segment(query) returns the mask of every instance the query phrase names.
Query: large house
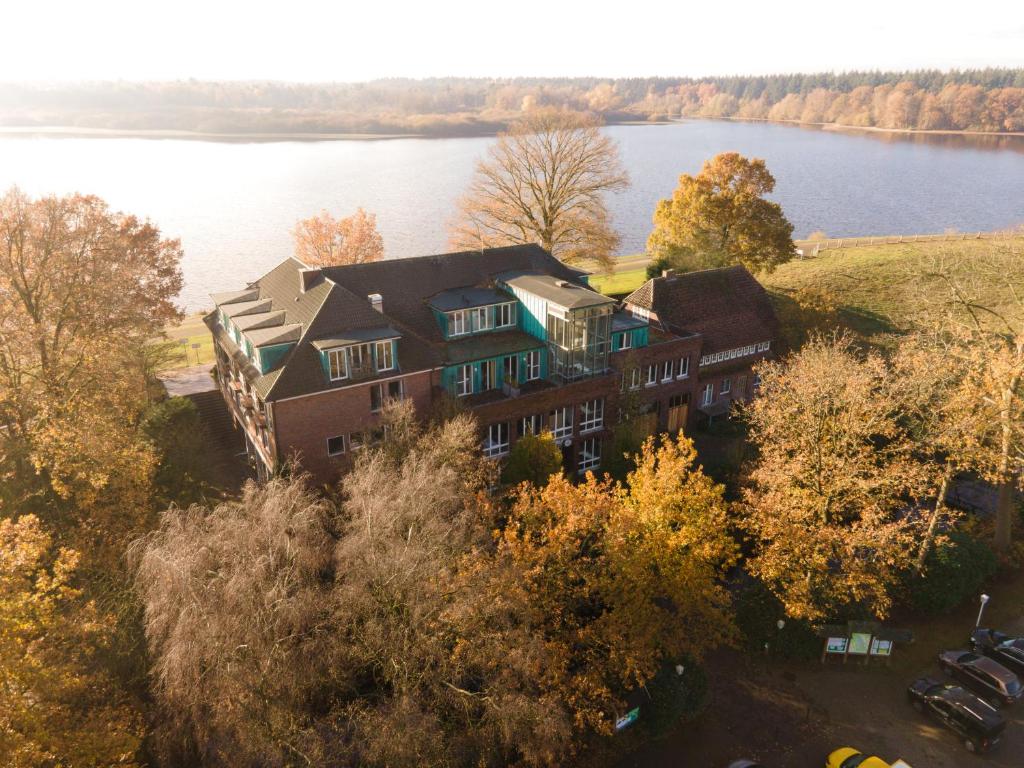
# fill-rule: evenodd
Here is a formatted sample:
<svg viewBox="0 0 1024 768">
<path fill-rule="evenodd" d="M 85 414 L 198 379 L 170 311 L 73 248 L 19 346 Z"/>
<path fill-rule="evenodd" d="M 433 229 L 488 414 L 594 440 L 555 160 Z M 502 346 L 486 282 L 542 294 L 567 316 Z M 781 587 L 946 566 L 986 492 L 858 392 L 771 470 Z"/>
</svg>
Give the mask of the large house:
<svg viewBox="0 0 1024 768">
<path fill-rule="evenodd" d="M 581 472 L 600 467 L 611 434 L 629 397 L 631 418 L 641 418 L 649 431 L 672 431 L 727 411 L 732 400 L 750 398 L 755 386 L 750 366 L 770 353 L 775 322 L 763 288 L 741 267 L 652 279 L 620 303 L 588 288 L 583 274 L 564 265 L 538 246 L 511 247 L 312 269 L 291 258 L 243 289 L 213 296 L 216 307 L 205 319 L 214 337 L 219 385 L 262 476 L 272 474 L 294 456 L 318 481 L 330 482 L 348 467 L 354 454 L 380 433 L 382 408 L 391 399 L 410 400 L 422 415 L 446 399 L 473 411 L 480 425 L 482 452 L 497 459 L 507 454 L 521 435 L 549 430 L 562 448 L 567 470 Z"/>
</svg>

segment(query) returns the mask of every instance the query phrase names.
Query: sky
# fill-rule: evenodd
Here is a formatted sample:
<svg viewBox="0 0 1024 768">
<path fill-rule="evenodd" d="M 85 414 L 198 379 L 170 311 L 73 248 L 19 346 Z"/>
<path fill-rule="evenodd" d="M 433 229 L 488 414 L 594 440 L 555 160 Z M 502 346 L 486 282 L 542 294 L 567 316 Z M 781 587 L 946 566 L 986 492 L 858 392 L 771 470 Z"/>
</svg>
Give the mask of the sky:
<svg viewBox="0 0 1024 768">
<path fill-rule="evenodd" d="M 487 76 L 687 76 L 888 69 L 1024 67 L 1024 0 L 846 0 L 634 0 L 612 3 L 602 0 L 420 0 L 416 2 L 381 0 L 314 2 L 307 0 L 162 0 L 6 0 L 3 15 L 6 30 L 0 50 L 0 80 L 224 80 L 359 81 L 384 77 Z"/>
</svg>

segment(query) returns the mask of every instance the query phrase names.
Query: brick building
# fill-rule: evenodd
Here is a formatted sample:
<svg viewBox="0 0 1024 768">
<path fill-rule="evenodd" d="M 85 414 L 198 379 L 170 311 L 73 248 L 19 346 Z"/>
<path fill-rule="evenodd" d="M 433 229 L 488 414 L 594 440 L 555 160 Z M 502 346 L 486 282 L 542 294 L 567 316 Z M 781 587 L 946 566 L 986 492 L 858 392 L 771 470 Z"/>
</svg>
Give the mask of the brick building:
<svg viewBox="0 0 1024 768">
<path fill-rule="evenodd" d="M 727 411 L 731 400 L 751 396 L 754 385 L 749 366 L 769 353 L 774 320 L 762 287 L 741 267 L 650 280 L 621 304 L 588 288 L 583 274 L 566 267 L 537 246 L 515 246 L 311 270 L 292 258 L 241 290 L 213 295 L 216 308 L 205 319 L 214 337 L 220 387 L 262 476 L 272 474 L 293 455 L 320 481 L 331 481 L 347 467 L 354 454 L 380 433 L 382 408 L 389 398 L 411 400 L 421 414 L 448 397 L 474 412 L 481 426 L 481 446 L 485 454 L 500 459 L 522 434 L 550 430 L 562 448 L 567 470 L 597 469 L 627 392 L 649 431 L 674 431 Z"/>
</svg>

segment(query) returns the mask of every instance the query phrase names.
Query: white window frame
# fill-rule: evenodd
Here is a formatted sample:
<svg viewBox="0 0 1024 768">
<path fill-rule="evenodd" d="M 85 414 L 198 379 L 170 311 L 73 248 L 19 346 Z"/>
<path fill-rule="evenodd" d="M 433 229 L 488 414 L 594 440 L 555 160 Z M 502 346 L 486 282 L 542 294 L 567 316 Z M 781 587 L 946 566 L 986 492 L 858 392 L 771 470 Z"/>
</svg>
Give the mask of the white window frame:
<svg viewBox="0 0 1024 768">
<path fill-rule="evenodd" d="M 508 454 L 510 449 L 510 431 L 508 422 L 499 422 L 501 423 L 491 424 L 487 429 L 487 436 L 483 444 L 483 451 L 485 456 L 489 458 L 497 458 Z"/>
<path fill-rule="evenodd" d="M 473 366 L 468 364 L 460 366 L 456 371 L 455 392 L 457 397 L 467 396 L 473 394 Z"/>
<path fill-rule="evenodd" d="M 479 307 L 469 310 L 472 314 L 474 318 L 473 323 L 473 330 L 480 331 L 492 329 L 491 320 L 490 307 L 486 306 L 484 307 Z"/>
<path fill-rule="evenodd" d="M 675 375 L 675 359 L 663 361 L 661 365 L 662 371 L 662 375 L 661 382 L 666 383 L 672 381 Z"/>
<path fill-rule="evenodd" d="M 329 437 L 326 441 L 328 456 L 338 456 L 343 455 L 346 451 L 347 437 L 343 434 Z M 341 450 L 333 452 L 330 449 L 330 445 L 331 441 L 337 439 L 341 439 Z"/>
<path fill-rule="evenodd" d="M 583 473 L 587 471 L 592 470 L 600 466 L 601 458 L 601 439 L 597 436 L 585 438 L 581 443 L 578 456 L 578 472 Z"/>
<path fill-rule="evenodd" d="M 492 360 L 481 362 L 480 367 L 481 374 L 480 391 L 482 392 L 497 388 L 497 368 L 496 361 Z"/>
<path fill-rule="evenodd" d="M 394 348 L 392 339 L 383 341 L 377 341 L 375 345 L 375 356 L 377 371 L 382 372 L 395 370 Z M 382 360 L 388 363 L 386 366 L 382 364 Z"/>
<path fill-rule="evenodd" d="M 532 381 L 540 378 L 541 366 L 541 352 L 538 350 L 531 350 L 526 353 L 526 381 Z"/>
<path fill-rule="evenodd" d="M 331 381 L 339 381 L 349 379 L 349 363 L 348 359 L 347 348 L 342 347 L 328 350 L 328 367 L 329 377 Z M 335 369 L 337 365 L 339 371 L 338 375 L 335 375 Z"/>
<path fill-rule="evenodd" d="M 721 395 L 725 395 L 731 393 L 731 385 L 732 383 L 731 378 L 725 378 L 720 382 L 719 393 Z"/>
<path fill-rule="evenodd" d="M 689 377 L 689 363 L 690 357 L 688 356 L 682 356 L 679 360 L 679 369 L 677 375 L 677 379 L 684 379 Z"/>
<path fill-rule="evenodd" d="M 447 313 L 448 323 L 448 336 L 453 337 L 465 335 L 469 333 L 467 318 L 465 310 L 460 310 Z"/>
<path fill-rule="evenodd" d="M 629 388 L 631 390 L 636 390 L 640 389 L 642 382 L 642 372 L 640 367 L 635 367 L 631 369 L 631 378 Z"/>
<path fill-rule="evenodd" d="M 526 416 L 520 418 L 517 427 L 517 435 L 521 436 L 530 435 L 540 435 L 544 430 L 544 420 L 542 414 L 535 414 Z"/>
<path fill-rule="evenodd" d="M 495 310 L 495 328 L 503 328 L 512 327 L 516 325 L 515 302 L 496 305 Z"/>
<path fill-rule="evenodd" d="M 354 452 L 362 449 L 365 445 L 366 439 L 363 433 L 359 432 L 353 432 L 348 435 L 347 443 L 349 451 Z"/>
<path fill-rule="evenodd" d="M 619 351 L 626 350 L 633 348 L 632 339 L 633 334 L 632 331 L 625 331 L 621 333 L 621 339 Z"/>
<path fill-rule="evenodd" d="M 604 406 L 604 399 L 597 399 L 584 402 L 580 407 L 580 422 L 579 426 L 581 434 L 603 428 Z"/>
<path fill-rule="evenodd" d="M 647 387 L 652 387 L 656 385 L 658 380 L 658 364 L 648 364 L 646 371 L 646 378 L 644 384 Z"/>
<path fill-rule="evenodd" d="M 715 389 L 713 383 L 707 383 L 704 388 L 702 398 L 702 406 L 709 406 L 713 404 L 715 399 Z"/>
<path fill-rule="evenodd" d="M 512 354 L 504 357 L 502 361 L 503 377 L 507 385 L 511 380 L 520 381 L 520 363 L 518 354 Z"/>
<path fill-rule="evenodd" d="M 573 430 L 573 414 L 575 410 L 573 406 L 564 406 L 555 408 L 550 414 L 550 425 L 553 438 L 557 440 L 571 437 Z"/>
</svg>

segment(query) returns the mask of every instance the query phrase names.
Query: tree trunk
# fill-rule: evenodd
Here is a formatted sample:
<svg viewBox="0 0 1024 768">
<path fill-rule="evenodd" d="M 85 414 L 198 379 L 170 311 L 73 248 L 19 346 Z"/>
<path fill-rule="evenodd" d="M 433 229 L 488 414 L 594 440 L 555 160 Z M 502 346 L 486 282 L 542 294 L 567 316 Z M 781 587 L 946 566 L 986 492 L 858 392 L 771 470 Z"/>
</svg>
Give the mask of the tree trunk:
<svg viewBox="0 0 1024 768">
<path fill-rule="evenodd" d="M 926 560 L 934 541 L 941 516 L 945 509 L 945 504 L 948 488 L 952 475 L 952 469 L 947 467 L 942 477 L 936 503 L 930 519 L 928 528 L 919 550 L 915 569 L 920 576 L 923 572 Z"/>
</svg>

